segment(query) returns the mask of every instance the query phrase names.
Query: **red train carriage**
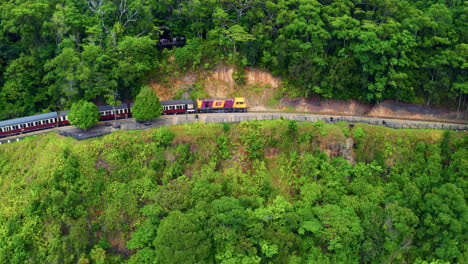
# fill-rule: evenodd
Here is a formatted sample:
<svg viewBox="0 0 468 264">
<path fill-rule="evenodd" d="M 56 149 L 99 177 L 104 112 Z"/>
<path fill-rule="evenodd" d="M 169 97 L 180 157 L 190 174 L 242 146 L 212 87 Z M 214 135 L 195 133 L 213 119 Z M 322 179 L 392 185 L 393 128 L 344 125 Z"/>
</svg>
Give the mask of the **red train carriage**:
<svg viewBox="0 0 468 264">
<path fill-rule="evenodd" d="M 115 119 L 115 116 L 117 116 L 117 119 L 128 117 L 129 113 L 128 111 L 127 104 L 126 103 L 122 103 L 121 105 L 115 107 L 115 114 L 114 112 L 114 108 L 110 105 L 98 106 L 98 109 L 100 113 L 100 120 L 110 120 Z"/>
<path fill-rule="evenodd" d="M 43 129 L 47 128 L 51 128 L 57 126 L 58 124 L 57 112 L 51 112 L 53 113 L 48 113 L 30 116 L 13 119 L 10 120 L 0 121 L 0 137 L 3 137 L 18 134 L 25 132 Z"/>
<path fill-rule="evenodd" d="M 195 112 L 193 100 L 170 100 L 168 101 L 161 101 L 161 103 L 163 107 L 163 115 L 174 114 L 183 114 L 187 113 L 187 114 Z"/>
<path fill-rule="evenodd" d="M 245 98 L 241 97 L 237 97 L 233 99 L 197 99 L 197 110 L 199 113 L 216 112 L 246 112 L 247 110 L 245 102 Z"/>
</svg>

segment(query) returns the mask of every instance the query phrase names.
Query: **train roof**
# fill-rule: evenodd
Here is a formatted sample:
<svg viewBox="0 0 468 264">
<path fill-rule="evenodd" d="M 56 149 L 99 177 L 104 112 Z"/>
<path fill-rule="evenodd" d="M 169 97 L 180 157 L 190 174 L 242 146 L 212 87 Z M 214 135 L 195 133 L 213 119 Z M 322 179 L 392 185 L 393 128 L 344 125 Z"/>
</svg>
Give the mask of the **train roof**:
<svg viewBox="0 0 468 264">
<path fill-rule="evenodd" d="M 173 100 L 161 101 L 161 104 L 164 105 L 169 105 L 186 104 L 192 104 L 194 103 L 193 100 L 189 99 L 185 99 L 183 100 Z"/>
<path fill-rule="evenodd" d="M 50 112 L 52 113 L 47 113 L 30 116 L 23 117 L 19 118 L 2 121 L 0 121 L 0 127 L 10 126 L 13 125 L 31 122 L 33 122 L 46 119 L 55 118 L 57 117 L 57 112 Z"/>
<path fill-rule="evenodd" d="M 233 98 L 201 98 L 197 100 L 204 101 L 219 101 L 232 100 L 236 100 Z"/>
<path fill-rule="evenodd" d="M 103 106 L 98 106 L 98 110 L 101 111 L 108 111 L 113 110 L 113 107 L 110 105 L 101 105 Z M 115 109 L 125 109 L 127 108 L 127 104 L 125 103 L 124 103 L 120 104 L 121 105 L 115 107 Z"/>
</svg>

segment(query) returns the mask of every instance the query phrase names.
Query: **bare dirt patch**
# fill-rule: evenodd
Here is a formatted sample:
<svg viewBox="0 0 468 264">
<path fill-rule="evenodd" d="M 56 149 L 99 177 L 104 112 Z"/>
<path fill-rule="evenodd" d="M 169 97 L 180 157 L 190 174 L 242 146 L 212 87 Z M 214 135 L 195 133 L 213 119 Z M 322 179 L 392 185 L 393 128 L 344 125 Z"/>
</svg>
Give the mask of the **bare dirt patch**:
<svg viewBox="0 0 468 264">
<path fill-rule="evenodd" d="M 333 99 L 327 100 L 321 100 L 317 97 L 311 97 L 309 98 L 299 98 L 293 99 L 287 98 L 283 98 L 280 100 L 281 104 L 293 107 L 300 112 L 314 112 L 319 113 L 340 114 L 345 113 L 349 115 L 365 115 L 372 110 L 370 105 L 368 105 L 359 103 L 357 100 L 337 100 Z"/>
</svg>

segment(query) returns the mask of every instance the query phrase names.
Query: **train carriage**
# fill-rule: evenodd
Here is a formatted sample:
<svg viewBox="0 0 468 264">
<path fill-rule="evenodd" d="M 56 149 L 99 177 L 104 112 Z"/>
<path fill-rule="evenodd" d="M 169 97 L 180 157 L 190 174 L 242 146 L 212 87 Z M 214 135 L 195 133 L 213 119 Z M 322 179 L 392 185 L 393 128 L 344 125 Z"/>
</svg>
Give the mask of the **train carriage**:
<svg viewBox="0 0 468 264">
<path fill-rule="evenodd" d="M 162 107 L 163 105 L 163 115 L 174 114 L 183 114 L 187 113 L 187 114 L 195 112 L 193 100 L 186 99 L 188 100 L 175 100 L 161 101 Z"/>
<path fill-rule="evenodd" d="M 118 106 L 115 107 L 115 114 L 114 112 L 114 108 L 110 105 L 98 106 L 98 109 L 100 113 L 100 120 L 110 120 L 115 119 L 115 116 L 117 116 L 117 119 L 128 117 L 129 114 L 127 104 L 123 103 Z"/>
<path fill-rule="evenodd" d="M 197 109 L 199 113 L 219 112 L 246 112 L 247 110 L 245 102 L 245 98 L 241 97 L 237 97 L 232 99 L 197 99 Z"/>
<path fill-rule="evenodd" d="M 0 137 L 8 136 L 41 129 L 50 128 L 57 126 L 58 124 L 57 112 L 52 112 L 50 113 L 40 114 L 36 115 L 18 118 L 4 121 L 0 121 Z"/>
</svg>

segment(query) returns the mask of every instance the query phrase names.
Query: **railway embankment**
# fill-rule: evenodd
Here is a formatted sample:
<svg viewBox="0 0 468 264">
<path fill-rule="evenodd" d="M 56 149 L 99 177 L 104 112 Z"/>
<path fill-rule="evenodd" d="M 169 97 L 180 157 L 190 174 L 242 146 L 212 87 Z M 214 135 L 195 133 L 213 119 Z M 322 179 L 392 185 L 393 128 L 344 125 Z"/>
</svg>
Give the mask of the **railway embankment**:
<svg viewBox="0 0 468 264">
<path fill-rule="evenodd" d="M 138 122 L 133 119 L 122 119 L 118 121 L 119 128 L 114 128 L 114 121 L 107 121 L 98 123 L 93 127 L 86 131 L 71 126 L 52 129 L 14 136 L 0 139 L 0 144 L 15 142 L 23 139 L 28 136 L 33 135 L 42 134 L 47 132 L 54 131 L 64 136 L 70 136 L 78 140 L 105 135 L 117 130 L 122 130 L 126 131 L 133 130 L 143 130 L 151 128 L 197 122 L 210 123 L 237 123 L 249 120 L 265 120 L 282 119 L 294 120 L 304 122 L 315 122 L 320 119 L 325 123 L 334 123 L 343 121 L 351 123 L 366 123 L 366 124 L 383 126 L 395 129 L 445 129 L 457 131 L 464 131 L 468 130 L 468 123 L 456 123 L 398 119 L 358 116 L 332 115 L 323 115 L 303 113 L 283 113 L 250 112 L 246 113 L 222 113 L 163 116 L 146 123 L 142 123 Z"/>
</svg>

